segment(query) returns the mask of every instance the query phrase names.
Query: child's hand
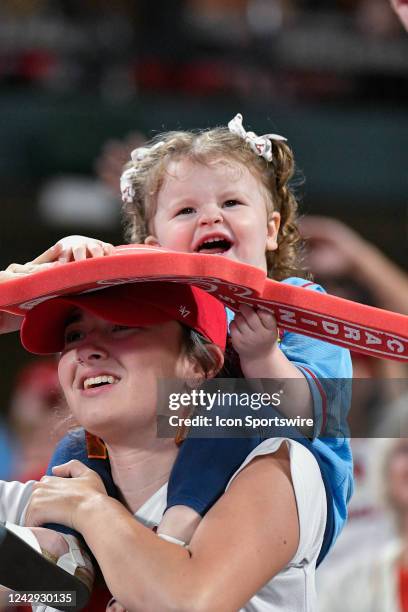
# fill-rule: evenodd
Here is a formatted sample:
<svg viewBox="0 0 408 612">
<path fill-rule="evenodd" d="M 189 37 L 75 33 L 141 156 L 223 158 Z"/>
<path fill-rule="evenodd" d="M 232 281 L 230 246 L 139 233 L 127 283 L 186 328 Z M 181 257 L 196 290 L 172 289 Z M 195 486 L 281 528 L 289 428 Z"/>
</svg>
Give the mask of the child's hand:
<svg viewBox="0 0 408 612">
<path fill-rule="evenodd" d="M 12 263 L 4 270 L 0 272 L 0 283 L 43 270 L 68 261 L 78 261 L 94 257 L 101 257 L 110 254 L 114 249 L 113 245 L 100 240 L 86 237 L 73 235 L 62 239 L 31 261 L 24 264 Z"/>
<path fill-rule="evenodd" d="M 59 240 L 54 247 L 59 252 L 55 261 L 63 263 L 70 261 L 80 261 L 89 258 L 96 257 L 100 257 L 111 254 L 114 248 L 112 244 L 100 240 L 78 235 L 72 235 Z"/>
<path fill-rule="evenodd" d="M 232 345 L 239 355 L 242 370 L 246 377 L 263 377 L 262 372 L 267 363 L 274 353 L 277 347 L 278 331 L 275 317 L 270 313 L 261 309 L 257 310 L 243 303 L 230 326 L 230 332 Z"/>
</svg>

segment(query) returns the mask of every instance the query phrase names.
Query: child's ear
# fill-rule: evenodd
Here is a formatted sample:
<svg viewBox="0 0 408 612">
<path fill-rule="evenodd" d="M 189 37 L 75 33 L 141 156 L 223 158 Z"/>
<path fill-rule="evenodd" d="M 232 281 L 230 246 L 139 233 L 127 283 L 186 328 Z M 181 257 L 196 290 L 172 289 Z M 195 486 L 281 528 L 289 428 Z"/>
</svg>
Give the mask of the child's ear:
<svg viewBox="0 0 408 612">
<path fill-rule="evenodd" d="M 161 246 L 157 238 L 152 235 L 150 235 L 146 237 L 144 243 L 151 246 Z"/>
<path fill-rule="evenodd" d="M 269 216 L 267 224 L 266 251 L 275 251 L 278 245 L 277 240 L 280 225 L 281 217 L 279 212 L 273 211 Z"/>
</svg>

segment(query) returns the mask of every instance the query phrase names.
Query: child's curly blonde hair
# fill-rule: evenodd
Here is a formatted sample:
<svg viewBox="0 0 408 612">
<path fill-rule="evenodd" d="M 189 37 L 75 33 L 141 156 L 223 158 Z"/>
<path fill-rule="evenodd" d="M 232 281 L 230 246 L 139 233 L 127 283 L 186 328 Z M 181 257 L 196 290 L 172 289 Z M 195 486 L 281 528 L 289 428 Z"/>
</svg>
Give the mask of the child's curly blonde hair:
<svg viewBox="0 0 408 612">
<path fill-rule="evenodd" d="M 290 276 L 308 276 L 301 264 L 301 240 L 297 225 L 297 201 L 289 183 L 294 174 L 295 166 L 293 154 L 289 146 L 281 141 L 272 141 L 273 160 L 269 162 L 255 153 L 248 142 L 238 135 L 230 132 L 225 126 L 196 132 L 173 131 L 160 134 L 147 144 L 138 160 L 129 162 L 125 167 L 125 172 L 131 184 L 131 196 L 124 199 L 123 210 L 126 240 L 133 243 L 142 243 L 150 233 L 149 225 L 153 218 L 156 210 L 156 199 L 164 180 L 168 166 L 171 161 L 187 158 L 191 161 L 204 164 L 221 159 L 239 162 L 259 178 L 269 194 L 267 206 L 267 213 L 280 212 L 281 220 L 277 251 L 266 251 L 267 275 L 277 280 L 281 280 Z"/>
</svg>

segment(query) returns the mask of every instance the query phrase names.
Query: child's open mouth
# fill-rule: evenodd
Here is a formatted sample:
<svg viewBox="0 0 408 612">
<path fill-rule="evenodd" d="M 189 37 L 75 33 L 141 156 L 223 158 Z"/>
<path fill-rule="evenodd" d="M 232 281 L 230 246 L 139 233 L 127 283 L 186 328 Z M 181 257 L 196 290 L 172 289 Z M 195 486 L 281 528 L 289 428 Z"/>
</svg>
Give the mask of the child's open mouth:
<svg viewBox="0 0 408 612">
<path fill-rule="evenodd" d="M 200 253 L 213 254 L 222 254 L 227 252 L 231 247 L 233 243 L 226 238 L 220 237 L 215 237 L 206 239 L 202 242 L 199 245 L 194 251 Z"/>
</svg>

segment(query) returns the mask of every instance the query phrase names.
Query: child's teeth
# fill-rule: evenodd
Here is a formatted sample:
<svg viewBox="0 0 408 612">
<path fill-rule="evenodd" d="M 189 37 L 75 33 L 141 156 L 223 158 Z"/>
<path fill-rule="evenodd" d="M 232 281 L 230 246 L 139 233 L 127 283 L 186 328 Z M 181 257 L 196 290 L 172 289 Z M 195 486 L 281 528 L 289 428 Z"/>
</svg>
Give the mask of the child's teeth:
<svg viewBox="0 0 408 612">
<path fill-rule="evenodd" d="M 113 384 L 117 381 L 116 380 L 113 376 L 109 375 L 101 375 L 103 376 L 92 377 L 85 379 L 84 384 L 84 389 L 88 389 L 90 387 L 101 384 Z"/>
</svg>

